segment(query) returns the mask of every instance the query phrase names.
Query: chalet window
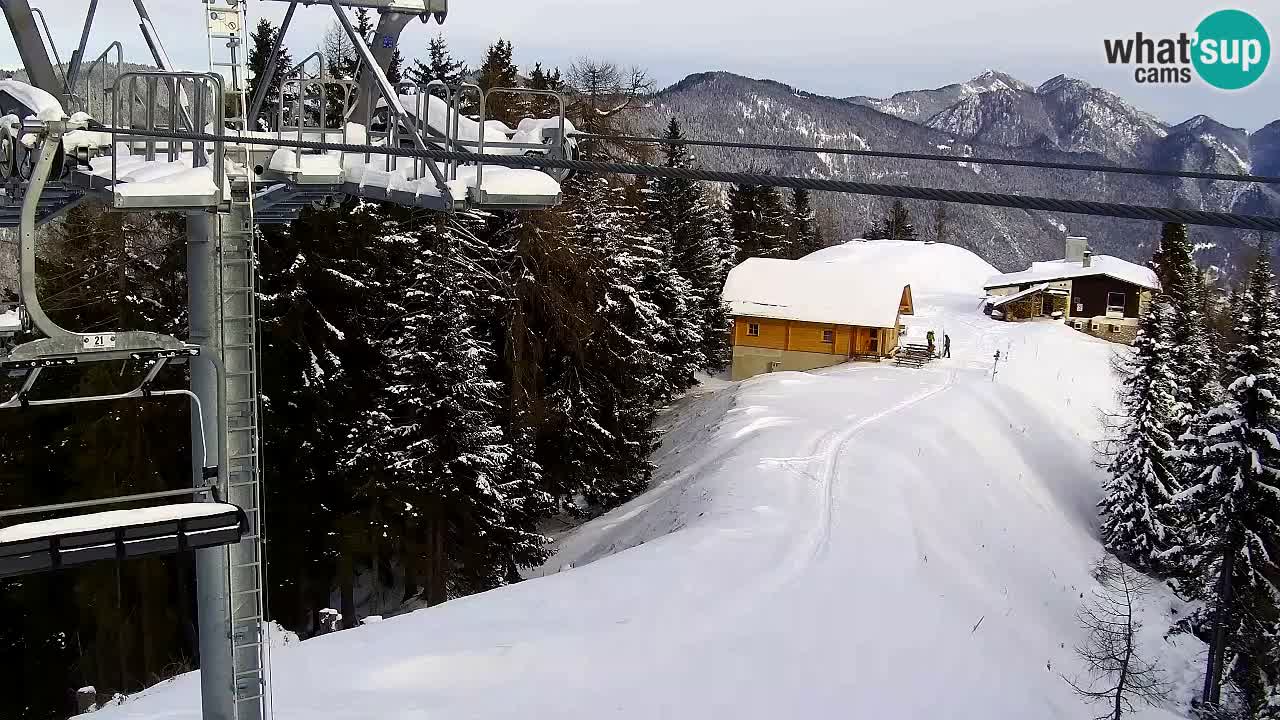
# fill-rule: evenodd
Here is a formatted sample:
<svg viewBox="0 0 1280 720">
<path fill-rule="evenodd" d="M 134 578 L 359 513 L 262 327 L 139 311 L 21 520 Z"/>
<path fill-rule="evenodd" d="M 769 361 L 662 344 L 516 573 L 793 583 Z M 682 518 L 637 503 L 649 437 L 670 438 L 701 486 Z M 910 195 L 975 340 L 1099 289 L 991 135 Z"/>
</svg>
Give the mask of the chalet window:
<svg viewBox="0 0 1280 720">
<path fill-rule="evenodd" d="M 1122 317 L 1124 316 L 1126 301 L 1125 293 L 1109 292 L 1107 298 L 1107 315 L 1113 317 L 1117 316 Z"/>
<path fill-rule="evenodd" d="M 760 337 L 760 325 L 757 323 L 748 323 L 747 334 L 750 337 Z"/>
<path fill-rule="evenodd" d="M 1111 333 L 1120 333 L 1120 326 L 1112 323 L 1109 327 Z"/>
<path fill-rule="evenodd" d="M 834 344 L 834 330 L 823 330 L 822 343 Z"/>
</svg>

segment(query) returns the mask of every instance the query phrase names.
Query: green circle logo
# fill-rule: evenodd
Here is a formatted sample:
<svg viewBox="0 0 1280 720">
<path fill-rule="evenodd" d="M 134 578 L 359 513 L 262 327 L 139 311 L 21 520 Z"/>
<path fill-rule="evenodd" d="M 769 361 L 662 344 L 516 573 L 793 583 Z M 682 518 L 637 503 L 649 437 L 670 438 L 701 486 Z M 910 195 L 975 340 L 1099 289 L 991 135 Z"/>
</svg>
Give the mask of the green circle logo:
<svg viewBox="0 0 1280 720">
<path fill-rule="evenodd" d="M 1238 90 L 1249 86 L 1261 77 L 1269 63 L 1270 49 L 1269 37 L 1262 23 L 1249 13 L 1238 10 L 1221 10 L 1208 16 L 1199 24 L 1192 59 L 1197 72 L 1204 81 L 1217 88 L 1225 90 Z"/>
</svg>

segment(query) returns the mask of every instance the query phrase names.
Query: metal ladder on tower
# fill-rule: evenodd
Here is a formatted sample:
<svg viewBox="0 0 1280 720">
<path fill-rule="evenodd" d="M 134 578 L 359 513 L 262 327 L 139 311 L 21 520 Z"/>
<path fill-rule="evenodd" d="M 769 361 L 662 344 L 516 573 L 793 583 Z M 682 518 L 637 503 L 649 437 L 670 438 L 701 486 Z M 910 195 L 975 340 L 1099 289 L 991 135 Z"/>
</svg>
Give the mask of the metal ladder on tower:
<svg viewBox="0 0 1280 720">
<path fill-rule="evenodd" d="M 222 367 L 221 418 L 227 433 L 222 455 L 226 474 L 226 500 L 244 509 L 250 529 L 240 543 L 229 549 L 229 609 L 236 720 L 262 720 L 271 716 L 268 670 L 271 650 L 265 620 L 262 496 L 260 469 L 260 432 L 256 276 L 256 234 L 253 213 L 253 164 L 248 145 L 226 142 L 227 194 L 216 218 L 218 265 L 218 349 Z M 229 131 L 248 131 L 246 0 L 205 0 L 211 71 L 227 75 L 227 99 L 235 108 L 226 121 Z"/>
</svg>

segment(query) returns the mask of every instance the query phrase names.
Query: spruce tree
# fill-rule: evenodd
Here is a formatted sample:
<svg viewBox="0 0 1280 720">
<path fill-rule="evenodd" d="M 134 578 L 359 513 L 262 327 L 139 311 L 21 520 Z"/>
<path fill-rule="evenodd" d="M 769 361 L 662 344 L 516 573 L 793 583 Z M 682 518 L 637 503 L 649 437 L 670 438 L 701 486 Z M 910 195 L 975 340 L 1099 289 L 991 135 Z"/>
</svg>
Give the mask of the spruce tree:
<svg viewBox="0 0 1280 720">
<path fill-rule="evenodd" d="M 798 188 L 793 191 L 790 210 L 789 227 L 789 256 L 793 259 L 800 259 L 823 248 L 821 234 L 817 226 L 808 191 L 802 188 Z"/>
<path fill-rule="evenodd" d="M 541 62 L 536 62 L 529 75 L 526 87 L 532 90 L 561 91 L 565 88 L 559 68 L 549 71 L 544 69 Z M 531 95 L 522 97 L 521 105 L 523 116 L 541 118 L 555 116 L 559 111 L 558 103 L 551 97 Z"/>
<path fill-rule="evenodd" d="M 532 531 L 531 522 L 540 509 L 521 501 L 519 524 L 512 524 L 510 489 L 528 492 L 529 472 L 520 472 L 517 486 L 506 486 L 511 475 L 512 449 L 499 422 L 502 385 L 490 376 L 496 359 L 491 341 L 477 332 L 475 312 L 478 300 L 471 292 L 460 245 L 447 220 L 440 220 L 434 228 L 427 228 L 416 238 L 419 248 L 407 266 L 401 317 L 396 319 L 380 346 L 389 359 L 388 385 L 378 394 L 377 407 L 366 416 L 358 452 L 370 479 L 360 492 L 375 510 L 371 517 L 396 529 L 403 543 L 404 559 L 414 571 L 429 605 L 448 600 L 456 577 L 467 577 L 472 588 L 501 584 L 507 577 L 510 563 L 527 564 L 542 557 L 542 538 Z"/>
<path fill-rule="evenodd" d="M 258 90 L 260 84 L 264 79 L 271 52 L 277 37 L 278 30 L 269 20 L 262 18 L 258 23 L 250 38 L 251 45 L 247 61 L 250 76 L 247 95 L 252 99 Z M 262 129 L 272 127 L 280 112 L 281 77 L 291 69 L 294 63 L 286 47 L 282 45 L 278 54 L 275 72 L 267 88 L 261 108 L 261 115 L 257 122 Z"/>
<path fill-rule="evenodd" d="M 367 44 L 371 42 L 375 27 L 371 16 L 367 8 L 356 8 L 353 26 L 356 34 Z M 359 53 L 352 47 L 348 53 L 338 58 L 331 58 L 330 63 L 334 59 L 338 59 L 340 63 L 341 77 L 358 78 L 362 63 Z"/>
<path fill-rule="evenodd" d="M 1121 392 L 1124 420 L 1114 446 L 1119 449 L 1108 468 L 1111 476 L 1104 485 L 1104 498 L 1100 503 L 1102 540 L 1107 549 L 1135 567 L 1150 571 L 1167 572 L 1180 546 L 1177 517 L 1170 503 L 1179 486 L 1177 476 L 1178 464 L 1174 454 L 1175 442 L 1168 429 L 1178 379 L 1173 373 L 1170 361 L 1172 308 L 1166 298 L 1158 298 L 1142 319 Z"/>
<path fill-rule="evenodd" d="M 646 193 L 646 220 L 644 229 L 659 242 L 662 251 L 670 255 L 670 265 L 688 288 L 687 292 L 673 289 L 677 293 L 684 292 L 683 302 L 696 328 L 697 344 L 701 357 L 699 367 L 714 370 L 723 367 L 728 322 L 726 310 L 721 300 L 724 277 L 719 234 L 713 214 L 712 204 L 699 183 L 681 178 L 662 178 L 653 183 Z M 686 145 L 672 142 L 663 146 L 665 166 L 675 168 L 692 168 L 694 163 Z M 683 136 L 677 118 L 671 117 L 665 138 L 679 141 Z"/>
<path fill-rule="evenodd" d="M 934 242 L 941 243 L 945 243 L 949 236 L 950 219 L 946 203 L 938 202 L 934 206 L 932 229 Z"/>
<path fill-rule="evenodd" d="M 733 240 L 737 250 L 736 264 L 751 257 L 763 257 L 772 258 L 788 256 L 788 236 L 787 211 L 776 189 L 760 186 L 736 185 L 731 188 L 729 196 L 729 211 L 733 232 Z"/>
<path fill-rule="evenodd" d="M 908 210 L 903 202 L 896 199 L 891 207 L 888 215 L 868 234 L 868 239 L 882 239 L 914 241 L 918 238 Z"/>
<path fill-rule="evenodd" d="M 1220 390 L 1210 350 L 1213 345 L 1203 310 L 1204 300 L 1203 279 L 1194 260 L 1185 225 L 1168 223 L 1163 226 L 1160 246 L 1153 258 L 1163 294 L 1169 299 L 1173 312 L 1171 326 L 1172 364 L 1175 375 L 1184 380 L 1176 387 L 1174 409 L 1171 417 L 1170 432 L 1179 441 L 1187 433 L 1194 418 L 1201 417 L 1219 400 Z"/>
<path fill-rule="evenodd" d="M 671 386 L 692 371 L 682 368 L 685 361 L 668 354 L 674 349 L 696 358 L 696 343 L 684 336 L 686 312 L 680 305 L 679 277 L 667 263 L 659 244 L 642 232 L 622 189 L 601 176 L 581 175 L 566 183 L 566 203 L 557 214 L 565 229 L 557 236 L 541 232 L 529 233 L 520 252 L 521 277 L 529 280 L 526 291 L 522 280 L 516 292 L 525 296 L 511 325 L 519 342 L 510 352 L 516 356 L 537 356 L 542 379 L 517 371 L 521 399 L 543 415 L 538 457 L 548 487 L 566 511 L 591 514 L 630 498 L 647 486 L 652 469 L 647 459 L 654 442 L 652 422 L 657 406 L 681 388 Z M 542 340 L 525 340 L 527 329 L 538 330 Z"/>
<path fill-rule="evenodd" d="M 405 80 L 404 59 L 398 47 L 394 50 L 387 69 L 386 74 L 387 79 L 393 86 L 401 84 Z"/>
<path fill-rule="evenodd" d="M 513 46 L 511 42 L 501 38 L 488 48 L 484 61 L 479 69 L 477 83 L 486 92 L 495 87 L 511 88 L 518 86 L 519 74 L 513 58 Z M 498 120 L 513 128 L 518 124 L 519 97 L 511 94 L 495 94 L 486 102 L 486 119 Z"/>
<path fill-rule="evenodd" d="M 1264 640 L 1274 636 L 1280 584 L 1280 494 L 1280 340 L 1280 314 L 1270 262 L 1265 250 L 1261 248 L 1241 304 L 1236 330 L 1240 343 L 1230 360 L 1230 378 L 1222 402 L 1192 424 L 1190 433 L 1197 433 L 1194 482 L 1177 499 L 1191 535 L 1188 550 L 1191 573 L 1186 589 L 1191 598 L 1205 602 L 1205 607 L 1183 622 L 1183 627 L 1197 632 L 1211 644 L 1204 701 L 1210 705 L 1219 704 L 1218 681 L 1222 678 L 1235 684 L 1251 715 L 1262 711 L 1280 676 L 1280 659 Z"/>
<path fill-rule="evenodd" d="M 440 80 L 453 89 L 464 81 L 468 72 L 465 62 L 455 59 L 450 53 L 443 34 L 438 34 L 429 41 L 427 63 L 415 59 L 413 67 L 408 70 L 408 75 L 415 83 L 425 84 L 433 80 Z"/>
</svg>

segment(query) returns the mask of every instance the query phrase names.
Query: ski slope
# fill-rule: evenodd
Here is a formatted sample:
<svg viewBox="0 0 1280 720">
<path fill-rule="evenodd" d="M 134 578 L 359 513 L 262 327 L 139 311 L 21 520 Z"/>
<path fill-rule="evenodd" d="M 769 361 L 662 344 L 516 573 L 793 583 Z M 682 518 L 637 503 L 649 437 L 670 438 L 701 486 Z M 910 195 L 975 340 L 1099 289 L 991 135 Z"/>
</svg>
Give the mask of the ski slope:
<svg viewBox="0 0 1280 720">
<path fill-rule="evenodd" d="M 857 241 L 812 255 L 810 261 L 887 264 L 911 273 L 916 305 L 907 338 L 922 339 L 929 328 L 952 336 L 954 357 L 919 371 L 874 364 L 847 365 L 813 373 L 777 373 L 738 383 L 711 380 L 665 414 L 656 485 L 649 493 L 563 538 L 554 557 L 525 583 L 279 649 L 273 654 L 275 714 L 280 720 L 425 720 L 429 718 L 526 718 L 651 720 L 655 718 L 1082 718 L 1101 713 L 1076 697 L 1062 678 L 1080 672 L 1072 647 L 1084 639 L 1074 615 L 1091 587 L 1090 565 L 1099 554 L 1095 509 L 1101 477 L 1090 445 L 1100 434 L 1099 411 L 1113 404 L 1112 358 L 1117 348 L 1054 323 L 1003 324 L 980 314 L 981 285 L 995 270 L 967 251 L 946 245 Z M 1179 696 L 1168 708 L 1144 709 L 1137 718 L 1176 718 L 1196 679 L 1197 646 L 1161 640 L 1173 599 L 1157 595 L 1144 608 L 1143 650 L 1162 657 Z M 199 718 L 198 678 L 187 674 L 92 715 L 95 720 Z M 993 382 L 991 371 L 996 350 L 1005 358 Z"/>
</svg>

